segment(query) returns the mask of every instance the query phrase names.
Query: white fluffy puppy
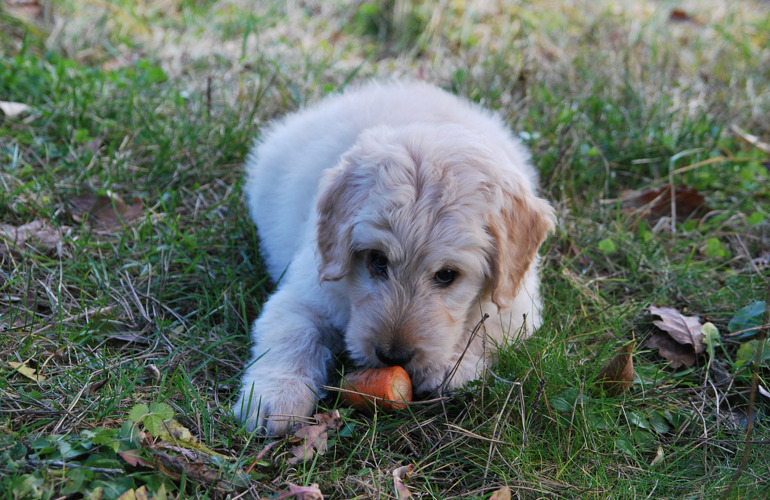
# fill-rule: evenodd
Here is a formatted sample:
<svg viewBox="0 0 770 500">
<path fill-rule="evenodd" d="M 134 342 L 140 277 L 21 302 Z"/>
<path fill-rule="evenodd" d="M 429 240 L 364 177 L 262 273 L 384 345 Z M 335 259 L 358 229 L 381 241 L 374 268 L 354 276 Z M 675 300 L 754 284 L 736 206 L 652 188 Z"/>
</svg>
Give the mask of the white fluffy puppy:
<svg viewBox="0 0 770 500">
<path fill-rule="evenodd" d="M 244 374 L 242 392 L 233 412 L 252 430 L 256 428 L 273 435 L 285 433 L 294 419 L 310 415 L 329 376 L 335 353 L 345 350 L 358 366 L 401 365 L 408 371 L 418 395 L 458 387 L 479 375 L 490 356 L 489 347 L 530 335 L 541 324 L 537 250 L 555 223 L 551 205 L 536 195 L 536 175 L 526 151 L 497 116 L 426 83 L 373 83 L 339 94 L 285 118 L 267 130 L 248 158 L 245 191 L 269 271 L 279 285 L 253 326 L 253 357 Z M 492 316 L 472 340 L 472 331 L 485 312 Z"/>
</svg>

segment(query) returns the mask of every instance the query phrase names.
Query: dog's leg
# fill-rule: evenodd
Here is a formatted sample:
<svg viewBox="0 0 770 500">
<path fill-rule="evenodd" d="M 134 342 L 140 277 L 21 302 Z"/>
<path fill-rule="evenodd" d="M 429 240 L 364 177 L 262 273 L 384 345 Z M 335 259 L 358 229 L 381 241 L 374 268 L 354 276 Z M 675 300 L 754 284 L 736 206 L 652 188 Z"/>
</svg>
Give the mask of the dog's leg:
<svg viewBox="0 0 770 500">
<path fill-rule="evenodd" d="M 244 422 L 249 430 L 257 429 L 269 435 L 278 435 L 286 433 L 291 425 L 298 420 L 311 415 L 320 396 L 321 386 L 325 384 L 333 357 L 329 328 L 324 327 L 319 317 L 312 312 L 312 308 L 298 301 L 292 287 L 284 286 L 271 297 L 264 307 L 263 313 L 255 322 L 252 329 L 253 345 L 251 362 L 244 373 L 242 393 L 233 410 L 235 416 Z"/>
</svg>

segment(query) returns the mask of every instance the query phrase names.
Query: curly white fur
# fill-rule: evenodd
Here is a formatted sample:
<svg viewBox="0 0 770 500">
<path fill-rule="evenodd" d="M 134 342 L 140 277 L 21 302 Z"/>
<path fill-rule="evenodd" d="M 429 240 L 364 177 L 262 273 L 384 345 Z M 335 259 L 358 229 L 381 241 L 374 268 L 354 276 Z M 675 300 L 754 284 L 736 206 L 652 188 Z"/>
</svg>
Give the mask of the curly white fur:
<svg viewBox="0 0 770 500">
<path fill-rule="evenodd" d="M 488 347 L 531 335 L 541 323 L 537 249 L 555 224 L 552 207 L 536 195 L 536 174 L 529 162 L 529 155 L 497 116 L 426 83 L 373 83 L 329 98 L 282 120 L 265 133 L 248 158 L 245 191 L 270 274 L 280 284 L 253 325 L 253 357 L 244 374 L 242 394 L 233 411 L 251 429 L 259 428 L 270 434 L 284 434 L 293 420 L 311 414 L 329 375 L 334 354 L 344 349 L 359 366 L 404 365 L 418 394 L 458 387 L 476 377 L 494 354 Z M 491 315 L 480 335 L 470 340 L 471 332 L 484 313 Z"/>
</svg>

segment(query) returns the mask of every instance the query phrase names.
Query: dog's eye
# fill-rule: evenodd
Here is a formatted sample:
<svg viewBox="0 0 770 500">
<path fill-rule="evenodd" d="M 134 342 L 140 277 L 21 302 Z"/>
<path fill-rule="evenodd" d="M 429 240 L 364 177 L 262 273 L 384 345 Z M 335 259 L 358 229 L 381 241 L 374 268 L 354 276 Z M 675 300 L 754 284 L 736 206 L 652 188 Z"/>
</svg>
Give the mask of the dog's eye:
<svg viewBox="0 0 770 500">
<path fill-rule="evenodd" d="M 371 273 L 378 276 L 382 277 L 386 277 L 387 275 L 388 258 L 381 252 L 375 250 L 371 250 L 368 256 L 368 267 Z"/>
<path fill-rule="evenodd" d="M 444 269 L 439 271 L 434 275 L 434 279 L 436 283 L 441 286 L 445 287 L 453 283 L 457 276 L 457 272 L 453 270 L 449 269 Z"/>
</svg>

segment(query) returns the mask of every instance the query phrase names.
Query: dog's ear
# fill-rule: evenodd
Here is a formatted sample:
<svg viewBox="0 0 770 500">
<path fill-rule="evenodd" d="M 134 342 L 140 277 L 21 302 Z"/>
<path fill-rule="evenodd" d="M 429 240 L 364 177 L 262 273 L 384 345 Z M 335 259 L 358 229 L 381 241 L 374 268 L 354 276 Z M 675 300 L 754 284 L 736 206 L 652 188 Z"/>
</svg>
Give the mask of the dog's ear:
<svg viewBox="0 0 770 500">
<path fill-rule="evenodd" d="M 525 193 L 505 193 L 506 201 L 502 210 L 490 218 L 489 230 L 494 239 L 495 251 L 492 268 L 491 299 L 498 307 L 503 307 L 511 303 L 519 292 L 524 276 L 537 257 L 538 249 L 555 225 L 555 217 L 554 210 L 548 202 L 531 194 Z"/>
<path fill-rule="evenodd" d="M 319 282 L 340 280 L 348 271 L 351 264 L 352 255 L 350 243 L 354 217 L 365 201 L 367 190 L 363 187 L 364 180 L 361 176 L 356 174 L 349 161 L 343 158 L 340 165 L 328 171 L 325 175 L 317 205 L 318 218 L 317 227 L 317 247 L 320 255 L 319 272 Z"/>
</svg>

